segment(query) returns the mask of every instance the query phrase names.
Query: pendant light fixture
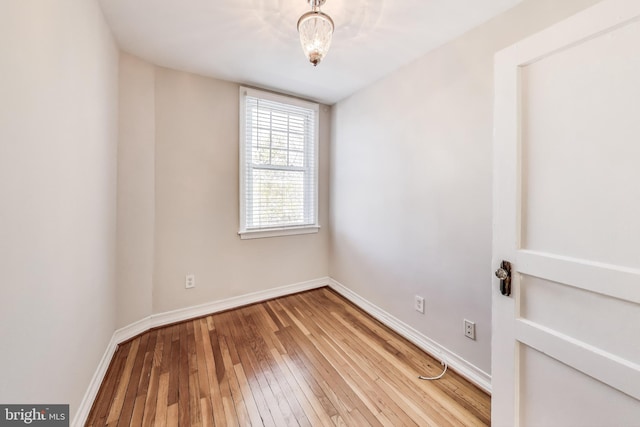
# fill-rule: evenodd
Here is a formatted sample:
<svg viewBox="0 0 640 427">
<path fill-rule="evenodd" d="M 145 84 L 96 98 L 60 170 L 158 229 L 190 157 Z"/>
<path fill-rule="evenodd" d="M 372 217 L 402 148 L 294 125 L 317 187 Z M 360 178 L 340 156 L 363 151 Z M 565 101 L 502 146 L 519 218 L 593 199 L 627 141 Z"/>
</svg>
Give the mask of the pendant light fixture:
<svg viewBox="0 0 640 427">
<path fill-rule="evenodd" d="M 330 16 L 320 11 L 320 7 L 324 4 L 326 0 L 308 0 L 312 9 L 300 17 L 297 24 L 297 28 L 300 36 L 300 41 L 303 49 L 310 62 L 315 66 L 322 60 L 329 50 L 334 29 L 334 23 Z"/>
</svg>

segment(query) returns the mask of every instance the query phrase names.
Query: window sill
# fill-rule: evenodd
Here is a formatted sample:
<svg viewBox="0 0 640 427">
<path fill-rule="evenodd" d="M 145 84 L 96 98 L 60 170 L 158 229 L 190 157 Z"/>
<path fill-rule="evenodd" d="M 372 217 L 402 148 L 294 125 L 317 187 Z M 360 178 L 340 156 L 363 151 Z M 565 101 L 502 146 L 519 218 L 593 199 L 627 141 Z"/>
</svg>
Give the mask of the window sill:
<svg viewBox="0 0 640 427">
<path fill-rule="evenodd" d="M 241 239 L 253 239 L 284 236 L 316 233 L 320 230 L 320 225 L 309 225 L 309 226 L 274 228 L 269 228 L 254 230 L 242 230 L 238 232 Z"/>
</svg>

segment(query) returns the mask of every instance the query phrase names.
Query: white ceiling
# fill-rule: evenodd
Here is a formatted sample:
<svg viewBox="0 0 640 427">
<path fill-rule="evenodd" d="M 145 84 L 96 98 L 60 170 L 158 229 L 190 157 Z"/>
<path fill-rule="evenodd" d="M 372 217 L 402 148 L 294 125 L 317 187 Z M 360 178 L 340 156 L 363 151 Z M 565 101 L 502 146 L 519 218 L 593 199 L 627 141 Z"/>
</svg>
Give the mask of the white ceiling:
<svg viewBox="0 0 640 427">
<path fill-rule="evenodd" d="M 311 9 L 306 0 L 100 0 L 106 18 L 123 50 L 162 66 L 295 94 L 328 104 L 332 104 L 520 2 L 522 0 L 328 0 L 321 10 L 333 17 L 336 27 L 330 51 L 321 64 L 314 68 L 306 59 L 299 44 L 296 26 L 299 16 Z"/>
</svg>

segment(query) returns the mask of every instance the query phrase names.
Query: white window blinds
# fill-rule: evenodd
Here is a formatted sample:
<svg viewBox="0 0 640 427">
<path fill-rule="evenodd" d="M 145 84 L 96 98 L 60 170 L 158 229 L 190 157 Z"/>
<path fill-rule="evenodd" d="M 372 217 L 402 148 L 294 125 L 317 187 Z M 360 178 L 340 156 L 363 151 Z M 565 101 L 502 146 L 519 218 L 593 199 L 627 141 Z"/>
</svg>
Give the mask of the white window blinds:
<svg viewBox="0 0 640 427">
<path fill-rule="evenodd" d="M 241 186 L 241 226 L 240 233 L 270 229 L 298 228 L 317 225 L 317 151 L 318 105 L 247 88 L 241 88 L 241 148 L 240 152 Z"/>
</svg>

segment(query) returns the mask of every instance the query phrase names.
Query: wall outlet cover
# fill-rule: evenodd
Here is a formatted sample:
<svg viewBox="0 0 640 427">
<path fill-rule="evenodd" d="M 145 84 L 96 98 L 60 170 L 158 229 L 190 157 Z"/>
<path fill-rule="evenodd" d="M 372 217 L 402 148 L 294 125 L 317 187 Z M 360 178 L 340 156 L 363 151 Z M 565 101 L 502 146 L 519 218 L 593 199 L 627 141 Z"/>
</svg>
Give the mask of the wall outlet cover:
<svg viewBox="0 0 640 427">
<path fill-rule="evenodd" d="M 475 323 L 466 319 L 464 319 L 464 335 L 468 338 L 475 340 L 476 338 L 476 327 Z"/>
<path fill-rule="evenodd" d="M 195 287 L 195 275 L 193 274 L 187 274 L 185 280 L 185 288 L 187 289 L 191 289 Z"/>
</svg>

